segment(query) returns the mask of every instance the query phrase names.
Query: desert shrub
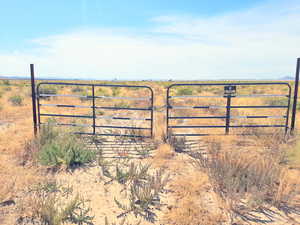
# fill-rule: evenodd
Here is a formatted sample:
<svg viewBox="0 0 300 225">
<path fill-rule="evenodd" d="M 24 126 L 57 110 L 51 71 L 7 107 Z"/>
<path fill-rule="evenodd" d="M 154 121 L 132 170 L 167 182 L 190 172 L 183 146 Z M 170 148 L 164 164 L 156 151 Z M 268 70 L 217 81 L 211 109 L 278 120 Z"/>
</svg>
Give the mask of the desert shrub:
<svg viewBox="0 0 300 225">
<path fill-rule="evenodd" d="M 10 81 L 8 80 L 2 80 L 2 85 L 6 86 L 10 86 Z"/>
<path fill-rule="evenodd" d="M 114 107 L 125 108 L 130 108 L 130 106 L 127 102 L 121 101 L 123 102 L 116 103 L 115 102 Z"/>
<path fill-rule="evenodd" d="M 299 189 L 299 186 L 287 179 L 288 173 L 283 164 L 283 156 L 282 151 L 275 149 L 267 149 L 263 152 L 253 152 L 236 149 L 230 151 L 222 149 L 224 151 L 214 151 L 210 152 L 212 160 L 199 156 L 198 166 L 206 171 L 209 175 L 214 185 L 216 191 L 224 200 L 229 202 L 230 210 L 234 217 L 241 217 L 247 220 L 251 220 L 256 219 L 251 214 L 254 210 L 261 209 L 267 210 L 266 205 L 277 207 L 279 209 L 285 209 L 296 206 L 292 200 L 295 196 Z"/>
<path fill-rule="evenodd" d="M 79 93 L 84 91 L 84 89 L 79 86 L 77 86 L 71 89 L 73 90 L 70 90 L 74 93 Z"/>
<path fill-rule="evenodd" d="M 266 100 L 266 103 L 271 106 L 287 106 L 288 104 L 288 99 L 278 98 L 276 99 L 270 99 Z"/>
<path fill-rule="evenodd" d="M 178 90 L 177 93 L 177 94 L 181 96 L 188 95 L 192 95 L 193 94 L 193 90 L 190 88 L 182 88 Z"/>
<path fill-rule="evenodd" d="M 122 204 L 119 200 L 115 199 L 115 202 L 119 208 L 123 210 L 123 211 L 118 217 L 126 216 L 131 213 L 153 223 L 156 218 L 155 209 L 159 209 L 161 205 L 160 200 L 160 195 L 164 190 L 167 183 L 169 179 L 169 175 L 165 175 L 165 170 L 161 169 L 157 171 L 153 175 L 149 174 L 143 174 L 143 176 L 139 178 L 134 180 L 130 183 L 129 187 L 130 191 L 128 198 L 129 204 Z"/>
<path fill-rule="evenodd" d="M 17 106 L 21 106 L 23 102 L 23 97 L 22 97 L 19 95 L 13 95 L 15 96 L 11 96 L 9 99 L 9 101 L 10 101 L 12 105 Z"/>
<path fill-rule="evenodd" d="M 95 95 L 98 96 L 108 96 L 109 94 L 107 90 L 108 89 L 101 88 L 97 88 L 99 89 L 96 89 Z"/>
<path fill-rule="evenodd" d="M 119 95 L 121 91 L 119 87 L 112 87 L 112 95 L 115 96 L 119 96 Z"/>
<path fill-rule="evenodd" d="M 87 207 L 88 200 L 83 198 L 78 194 L 72 197 L 72 188 L 59 185 L 54 182 L 48 182 L 39 184 L 33 188 L 31 188 L 28 194 L 30 196 L 26 200 L 28 205 L 24 207 L 27 211 L 31 211 L 29 214 L 32 220 L 36 221 L 37 224 L 58 225 L 68 224 L 89 225 L 93 225 L 93 216 L 91 216 L 91 208 Z M 24 218 L 20 217 L 18 220 L 18 224 L 25 224 L 21 222 L 23 222 Z"/>
<path fill-rule="evenodd" d="M 8 92 L 12 90 L 13 89 L 9 86 L 6 86 L 2 89 L 6 92 Z"/>
<path fill-rule="evenodd" d="M 38 143 L 39 149 L 38 156 L 38 160 L 41 164 L 51 166 L 65 166 L 69 168 L 82 165 L 90 162 L 95 159 L 95 153 L 92 151 L 87 149 L 84 144 L 82 140 L 78 137 L 74 135 L 64 132 L 55 128 L 49 124 L 43 127 L 40 135 L 38 138 Z"/>
<path fill-rule="evenodd" d="M 53 86 L 48 86 L 42 85 L 41 87 L 40 85 L 39 91 L 39 95 L 50 95 L 57 94 L 57 89 Z M 40 96 L 41 99 L 50 99 L 50 97 L 48 96 Z"/>
</svg>

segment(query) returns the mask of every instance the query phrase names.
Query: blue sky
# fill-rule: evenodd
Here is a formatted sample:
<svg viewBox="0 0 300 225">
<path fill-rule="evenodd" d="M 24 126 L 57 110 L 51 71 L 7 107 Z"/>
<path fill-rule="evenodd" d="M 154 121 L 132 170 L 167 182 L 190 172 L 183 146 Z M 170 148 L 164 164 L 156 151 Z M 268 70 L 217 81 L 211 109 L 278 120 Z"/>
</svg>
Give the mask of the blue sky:
<svg viewBox="0 0 300 225">
<path fill-rule="evenodd" d="M 6 0 L 1 0 L 0 17 L 0 75 L 25 76 L 28 72 L 28 63 L 35 63 L 39 77 L 56 77 L 102 79 L 215 79 L 276 78 L 284 76 L 293 76 L 296 57 L 300 56 L 300 1 L 294 0 L 287 1 L 279 0 L 260 1 L 256 0 L 229 0 L 217 1 L 199 0 L 181 1 L 177 0 L 169 1 L 160 1 L 156 0 L 146 1 L 137 0 L 127 1 L 114 0 L 106 1 L 87 0 L 43 1 L 30 0 L 26 1 Z"/>
</svg>

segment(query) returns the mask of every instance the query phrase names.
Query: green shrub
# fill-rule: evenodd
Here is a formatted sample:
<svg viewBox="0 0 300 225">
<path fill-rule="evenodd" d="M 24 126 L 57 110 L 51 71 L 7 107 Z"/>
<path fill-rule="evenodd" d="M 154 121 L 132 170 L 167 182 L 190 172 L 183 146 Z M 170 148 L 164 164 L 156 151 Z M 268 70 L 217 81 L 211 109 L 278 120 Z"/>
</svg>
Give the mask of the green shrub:
<svg viewBox="0 0 300 225">
<path fill-rule="evenodd" d="M 2 80 L 2 84 L 5 86 L 10 86 L 10 81 L 8 80 Z"/>
<path fill-rule="evenodd" d="M 23 102 L 23 98 L 22 97 L 18 95 L 14 95 L 13 97 L 12 95 L 9 99 L 9 101 L 13 104 L 11 105 L 17 106 L 21 106 Z"/>
<path fill-rule="evenodd" d="M 78 86 L 74 87 L 76 88 L 72 88 L 72 92 L 75 93 L 79 93 L 84 91 L 84 89 Z"/>
<path fill-rule="evenodd" d="M 67 134 L 59 130 L 56 130 L 50 125 L 44 127 L 39 138 L 39 142 L 40 148 L 38 155 L 38 159 L 41 164 L 51 166 L 65 166 L 68 168 L 79 166 L 92 161 L 95 159 L 95 153 L 87 149 L 84 144 L 79 138 L 74 135 Z"/>
<path fill-rule="evenodd" d="M 57 94 L 57 89 L 55 87 L 51 86 L 40 86 L 39 91 L 39 95 L 44 95 L 42 94 L 48 95 L 52 95 Z M 45 96 L 40 96 L 41 99 L 48 99 L 51 97 Z"/>
<path fill-rule="evenodd" d="M 177 92 L 178 95 L 182 96 L 183 94 L 183 96 L 186 95 L 192 95 L 193 94 L 193 90 L 189 88 L 181 88 L 183 89 L 179 89 Z"/>
</svg>

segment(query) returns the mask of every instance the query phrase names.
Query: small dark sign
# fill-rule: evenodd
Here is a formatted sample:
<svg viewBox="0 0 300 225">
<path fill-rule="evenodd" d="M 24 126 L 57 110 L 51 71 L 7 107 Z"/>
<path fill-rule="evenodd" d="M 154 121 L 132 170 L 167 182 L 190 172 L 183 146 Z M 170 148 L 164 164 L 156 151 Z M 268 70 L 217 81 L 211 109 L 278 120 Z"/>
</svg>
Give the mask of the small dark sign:
<svg viewBox="0 0 300 225">
<path fill-rule="evenodd" d="M 226 86 L 224 86 L 224 95 L 233 95 L 233 97 L 236 93 L 236 86 L 230 85 Z"/>
</svg>

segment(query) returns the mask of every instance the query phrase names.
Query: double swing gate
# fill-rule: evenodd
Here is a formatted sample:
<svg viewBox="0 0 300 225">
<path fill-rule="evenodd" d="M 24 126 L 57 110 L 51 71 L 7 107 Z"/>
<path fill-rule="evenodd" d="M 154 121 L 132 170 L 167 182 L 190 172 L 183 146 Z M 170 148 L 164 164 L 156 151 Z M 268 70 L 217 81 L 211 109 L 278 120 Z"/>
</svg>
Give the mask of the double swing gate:
<svg viewBox="0 0 300 225">
<path fill-rule="evenodd" d="M 296 117 L 300 63 L 300 57 L 297 61 L 295 84 L 293 99 L 291 85 L 286 82 L 246 82 L 224 83 L 184 83 L 173 84 L 167 87 L 166 102 L 166 133 L 168 138 L 177 137 L 197 137 L 213 135 L 249 135 L 272 134 L 279 132 L 286 133 L 294 130 Z M 153 129 L 154 95 L 150 86 L 82 83 L 46 82 L 39 83 L 35 89 L 34 72 L 34 67 L 31 63 L 32 104 L 33 108 L 33 118 L 35 135 L 40 126 L 50 121 L 57 126 L 71 127 L 75 134 L 100 136 L 107 138 L 111 137 L 142 138 L 153 138 Z M 292 117 L 289 125 L 289 117 Z"/>
</svg>

